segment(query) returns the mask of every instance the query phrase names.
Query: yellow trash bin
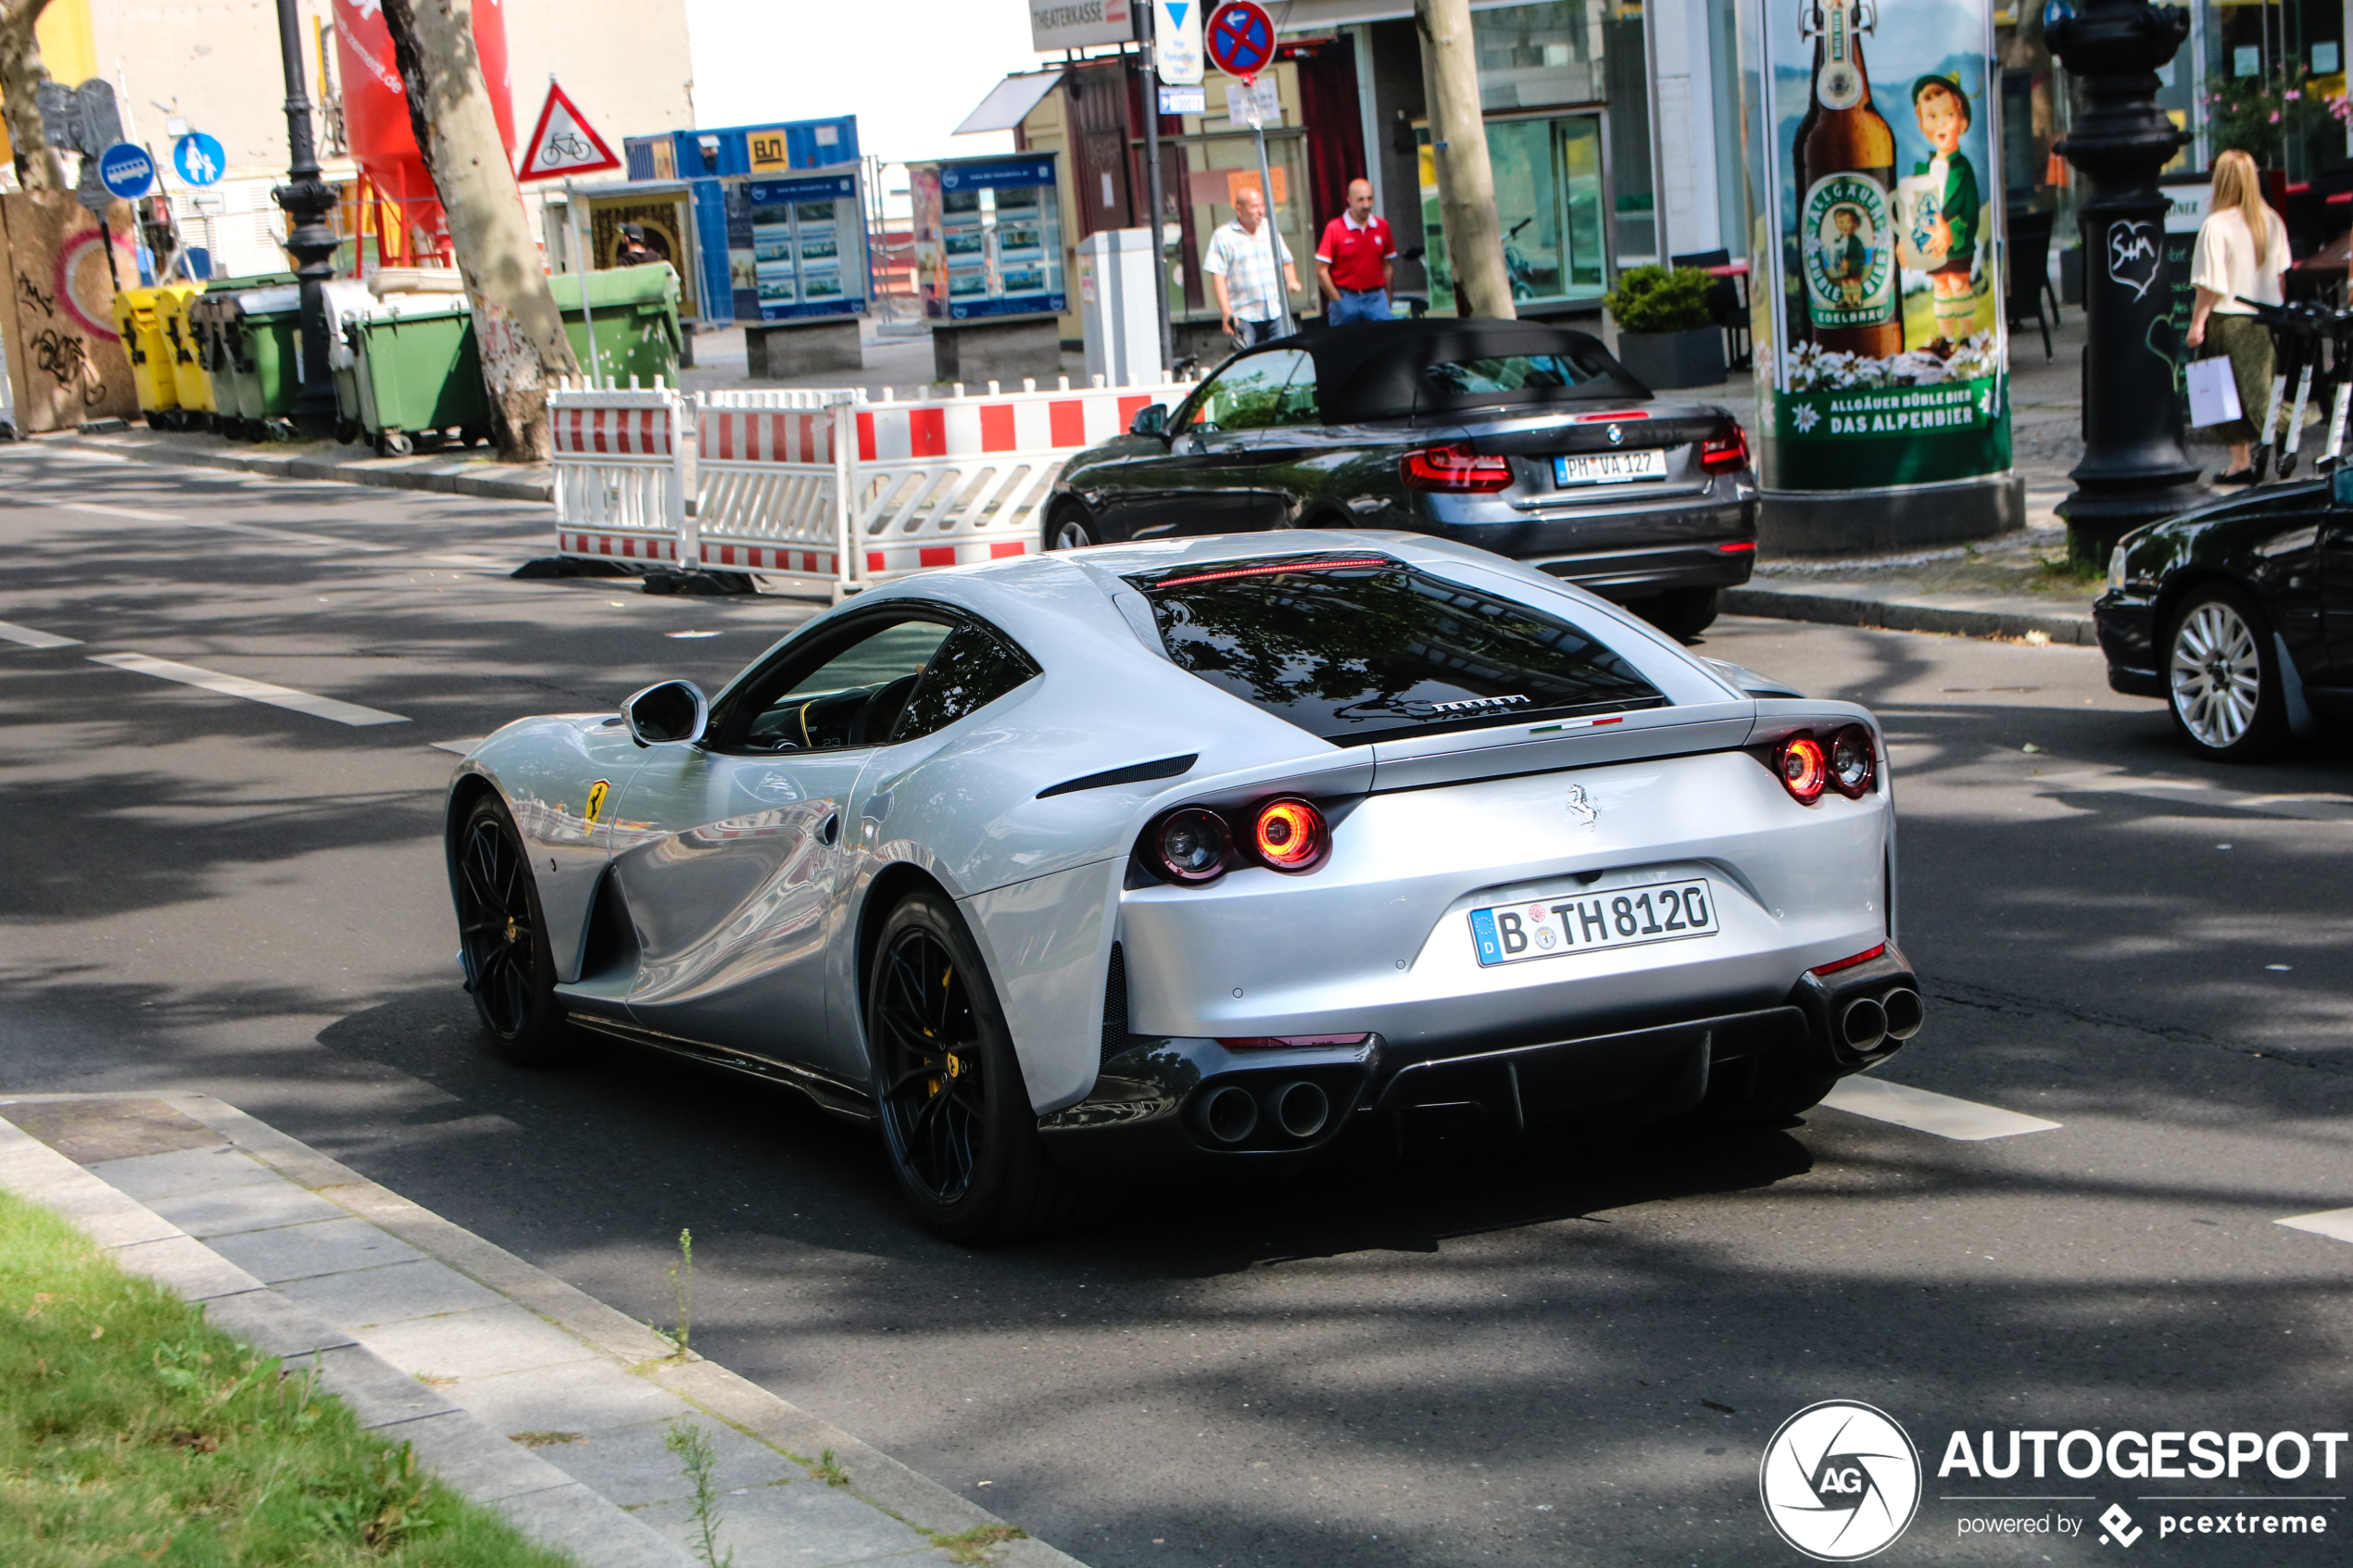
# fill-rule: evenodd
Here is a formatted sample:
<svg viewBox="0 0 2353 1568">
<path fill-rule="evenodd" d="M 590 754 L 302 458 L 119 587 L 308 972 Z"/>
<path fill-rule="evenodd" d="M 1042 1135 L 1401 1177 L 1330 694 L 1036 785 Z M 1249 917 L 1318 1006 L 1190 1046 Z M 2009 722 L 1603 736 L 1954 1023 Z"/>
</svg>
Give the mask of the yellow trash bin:
<svg viewBox="0 0 2353 1568">
<path fill-rule="evenodd" d="M 196 281 L 163 284 L 156 289 L 157 314 L 177 389 L 180 420 L 184 428 L 208 428 L 212 422 L 215 399 L 199 339 L 187 314 L 192 302 L 203 296 L 207 285 Z"/>
<path fill-rule="evenodd" d="M 154 288 L 131 288 L 117 291 L 113 310 L 118 332 L 131 363 L 138 404 L 151 426 L 160 429 L 176 427 L 180 403 L 170 351 L 162 333 Z"/>
</svg>

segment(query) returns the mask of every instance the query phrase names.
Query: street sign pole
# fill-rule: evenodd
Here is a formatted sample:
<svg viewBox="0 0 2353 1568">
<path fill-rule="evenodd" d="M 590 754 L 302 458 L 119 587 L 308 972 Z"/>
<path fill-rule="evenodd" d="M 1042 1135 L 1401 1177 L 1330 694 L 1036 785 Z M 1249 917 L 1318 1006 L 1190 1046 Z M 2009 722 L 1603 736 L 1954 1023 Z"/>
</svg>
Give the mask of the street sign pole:
<svg viewBox="0 0 2353 1568">
<path fill-rule="evenodd" d="M 1265 221 L 1278 309 L 1279 335 L 1289 336 L 1295 329 L 1290 307 L 1289 292 L 1282 274 L 1282 245 L 1276 213 L 1268 155 L 1263 119 L 1259 119 L 1253 126 Z M 1255 85 L 1246 81 L 1245 86 Z"/>
<path fill-rule="evenodd" d="M 1230 0 L 1211 17 L 1206 31 L 1207 52 L 1221 69 L 1240 79 L 1251 105 L 1250 120 L 1254 135 L 1261 181 L 1260 189 L 1272 265 L 1280 335 L 1290 335 L 1295 329 L 1282 271 L 1282 252 L 1262 113 L 1254 90 L 1259 73 L 1273 64 L 1276 51 L 1274 20 L 1255 0 Z"/>
<path fill-rule="evenodd" d="M 601 363 L 589 298 L 589 273 L 594 264 L 587 249 L 585 228 L 581 217 L 581 200 L 573 182 L 568 179 L 564 182 L 568 224 L 573 239 L 573 258 L 579 283 L 585 329 L 588 339 L 592 390 L 602 384 Z"/>
<path fill-rule="evenodd" d="M 1144 4 L 1133 6 L 1134 24 L 1140 41 L 1140 58 L 1143 73 L 1147 166 L 1148 229 L 1153 272 L 1155 309 L 1160 346 L 1161 382 L 1173 373 L 1175 359 L 1168 296 L 1168 281 L 1163 237 L 1164 192 L 1159 134 L 1159 77 L 1155 5 Z"/>
</svg>

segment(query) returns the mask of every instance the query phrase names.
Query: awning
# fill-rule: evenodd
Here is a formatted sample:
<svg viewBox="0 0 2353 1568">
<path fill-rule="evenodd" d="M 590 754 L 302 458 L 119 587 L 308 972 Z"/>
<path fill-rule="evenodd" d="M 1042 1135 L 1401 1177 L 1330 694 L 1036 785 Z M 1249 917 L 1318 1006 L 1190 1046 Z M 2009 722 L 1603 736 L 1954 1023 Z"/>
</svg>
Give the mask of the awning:
<svg viewBox="0 0 2353 1568">
<path fill-rule="evenodd" d="M 959 135 L 1011 130 L 1018 126 L 1032 109 L 1063 80 L 1062 70 L 1048 71 L 1011 75 L 997 86 L 951 134 Z"/>
</svg>

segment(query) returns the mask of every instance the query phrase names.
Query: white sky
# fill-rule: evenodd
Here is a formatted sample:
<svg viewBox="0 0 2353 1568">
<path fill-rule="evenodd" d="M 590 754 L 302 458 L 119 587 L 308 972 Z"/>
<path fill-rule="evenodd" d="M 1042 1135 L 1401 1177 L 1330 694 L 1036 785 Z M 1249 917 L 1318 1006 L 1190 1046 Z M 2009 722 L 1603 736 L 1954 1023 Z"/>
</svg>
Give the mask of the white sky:
<svg viewBox="0 0 2353 1568">
<path fill-rule="evenodd" d="M 856 114 L 862 152 L 893 161 L 1011 151 L 1011 132 L 955 138 L 950 133 L 1007 73 L 1035 68 L 1026 0 L 686 0 L 695 75 L 694 106 L 701 126 L 727 126 Z"/>
</svg>

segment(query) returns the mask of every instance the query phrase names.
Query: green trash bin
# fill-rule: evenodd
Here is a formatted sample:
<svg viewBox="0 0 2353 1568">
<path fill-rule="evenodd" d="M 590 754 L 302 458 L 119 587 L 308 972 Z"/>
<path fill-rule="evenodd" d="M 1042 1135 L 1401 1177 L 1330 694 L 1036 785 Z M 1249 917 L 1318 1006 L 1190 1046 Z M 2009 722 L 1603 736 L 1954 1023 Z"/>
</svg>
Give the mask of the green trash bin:
<svg viewBox="0 0 2353 1568">
<path fill-rule="evenodd" d="M 270 434 L 272 424 L 284 420 L 293 410 L 300 391 L 299 341 L 301 294 L 298 284 L 276 284 L 225 293 L 215 308 L 220 355 L 230 367 L 229 385 L 234 404 L 224 402 L 220 410 L 225 431 L 233 438 L 258 442 Z"/>
<path fill-rule="evenodd" d="M 467 298 L 459 294 L 393 295 L 349 317 L 344 330 L 347 370 L 338 369 L 339 406 L 346 373 L 353 405 L 348 417 L 382 456 L 408 456 L 421 444 L 436 445 L 453 430 L 464 444 L 488 438 L 488 407 Z"/>
<path fill-rule="evenodd" d="M 679 316 L 681 293 L 677 274 L 667 262 L 588 272 L 587 311 L 583 310 L 580 274 L 560 274 L 548 280 L 567 327 L 567 333 L 584 373 L 600 373 L 625 387 L 633 375 L 648 389 L 658 377 L 668 386 L 676 386 L 683 343 Z M 593 362 L 588 340 L 590 318 L 593 321 L 598 357 Z"/>
</svg>

